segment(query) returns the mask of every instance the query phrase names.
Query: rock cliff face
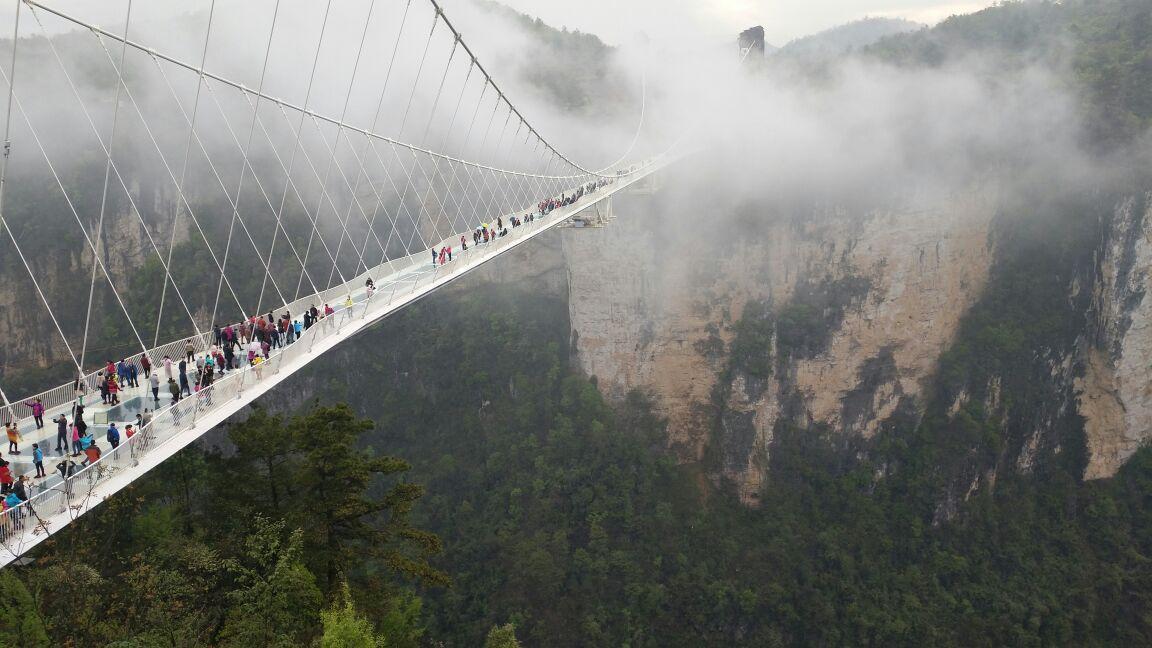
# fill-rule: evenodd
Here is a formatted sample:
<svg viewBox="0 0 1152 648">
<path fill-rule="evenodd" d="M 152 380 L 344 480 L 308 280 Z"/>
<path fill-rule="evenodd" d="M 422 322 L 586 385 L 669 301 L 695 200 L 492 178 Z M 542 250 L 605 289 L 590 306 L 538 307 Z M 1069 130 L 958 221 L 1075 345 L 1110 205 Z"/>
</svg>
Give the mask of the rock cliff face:
<svg viewBox="0 0 1152 648">
<path fill-rule="evenodd" d="M 736 372 L 731 378 L 721 436 L 724 475 L 736 481 L 746 499 L 754 499 L 765 470 L 773 428 L 781 416 L 796 417 L 869 437 L 905 398 L 916 400 L 967 309 L 981 292 L 992 257 L 988 235 L 996 201 L 986 194 L 975 193 L 940 204 L 912 200 L 907 206 L 856 213 L 828 208 L 815 211 L 803 219 L 762 217 L 766 220 L 733 245 L 686 245 L 651 233 L 660 227 L 660 213 L 643 213 L 646 205 L 632 197 L 615 208 L 624 215 L 608 228 L 590 231 L 568 230 L 564 240 L 570 271 L 572 326 L 575 352 L 581 366 L 597 378 L 605 393 L 616 398 L 633 387 L 653 390 L 669 419 L 672 444 L 686 461 L 702 458 L 710 428 L 703 409 L 717 388 L 719 352 L 733 339 L 730 326 L 750 300 L 764 300 L 773 310 L 791 302 L 798 292 L 826 292 L 831 285 L 853 291 L 823 349 L 781 366 L 767 379 Z"/>
<path fill-rule="evenodd" d="M 767 212 L 737 218 L 727 236 L 687 235 L 666 219 L 661 201 L 633 195 L 617 202 L 618 220 L 605 229 L 564 231 L 563 244 L 569 270 L 570 308 L 574 357 L 609 397 L 618 398 L 635 388 L 651 391 L 669 419 L 670 445 L 684 461 L 698 461 L 710 450 L 718 453 L 720 473 L 735 483 L 746 501 L 754 504 L 767 471 L 774 431 L 781 422 L 809 428 L 816 425 L 849 438 L 869 438 L 893 415 L 921 416 L 941 354 L 952 344 L 962 319 L 981 295 L 996 257 L 993 229 L 999 201 L 993 190 L 980 189 L 935 200 L 924 198 L 858 213 L 832 208 L 814 209 L 800 216 L 779 217 Z M 1088 456 L 1085 478 L 1109 477 L 1152 433 L 1152 305 L 1145 298 L 1152 273 L 1152 220 L 1147 214 L 1150 197 L 1126 200 L 1101 225 L 1106 243 L 1085 275 L 1098 277 L 1091 287 L 1077 280 L 1067 287 L 1070 301 L 1082 290 L 1093 290 L 1093 306 L 1072 356 L 1052 360 L 1053 388 L 1075 394 L 1075 407 L 1084 419 Z M 776 324 L 763 350 L 770 372 L 727 367 L 722 359 L 734 340 L 734 324 L 752 303 L 763 304 L 768 317 L 782 317 L 791 310 L 814 313 L 805 323 L 818 345 L 787 349 Z M 1052 444 L 1038 428 L 1035 435 L 1010 449 L 1002 461 L 1020 471 L 1030 471 L 1039 447 Z M 1002 411 L 999 384 L 980 387 L 986 411 Z M 995 480 L 994 466 L 976 473 L 974 485 Z M 950 415 L 969 397 L 959 392 Z"/>
<path fill-rule="evenodd" d="M 1089 455 L 1086 478 L 1110 477 L 1152 434 L 1152 301 L 1147 296 L 1152 280 L 1152 218 L 1148 212 L 1152 194 L 1127 200 L 1117 207 L 1110 223 L 1104 223 L 1110 233 L 1098 261 L 1098 280 L 1092 288 L 1095 339 L 1082 352 L 1083 375 L 1076 379 L 1079 412 L 1085 418 Z"/>
<path fill-rule="evenodd" d="M 90 245 L 76 229 L 72 214 L 56 214 L 70 230 L 59 236 L 43 233 L 43 216 L 39 215 L 26 223 L 18 221 L 14 226 L 15 235 L 21 243 L 30 266 L 69 339 L 74 341 L 83 329 L 93 262 Z M 3 275 L 12 279 L 0 286 L 0 335 L 6 342 L 0 354 L 0 364 L 16 373 L 37 368 L 60 363 L 71 363 L 70 356 L 17 255 L 3 254 Z M 148 231 L 127 205 L 117 205 L 106 213 L 101 234 L 94 215 L 85 234 L 97 245 L 101 259 L 119 290 L 123 291 L 132 277 L 155 254 L 148 239 L 149 233 L 163 251 L 168 248 L 177 200 L 153 188 L 137 187 L 139 208 L 144 211 Z M 98 271 L 96 278 L 95 326 L 101 326 L 101 316 L 109 309 L 119 312 L 102 273 Z M 175 233 L 178 244 L 188 240 L 190 223 L 185 217 Z M 174 265 L 183 261 L 174 257 Z"/>
</svg>

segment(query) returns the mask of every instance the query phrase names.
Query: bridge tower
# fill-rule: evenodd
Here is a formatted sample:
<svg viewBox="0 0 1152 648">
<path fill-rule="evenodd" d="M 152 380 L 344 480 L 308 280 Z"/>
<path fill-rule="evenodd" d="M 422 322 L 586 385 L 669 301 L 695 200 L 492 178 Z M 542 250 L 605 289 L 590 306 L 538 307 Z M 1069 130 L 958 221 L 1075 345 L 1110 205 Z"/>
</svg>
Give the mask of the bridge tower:
<svg viewBox="0 0 1152 648">
<path fill-rule="evenodd" d="M 565 227 L 578 229 L 585 228 L 599 228 L 603 227 L 616 218 L 612 204 L 613 200 L 609 198 L 598 202 L 588 208 L 573 216 Z"/>
<path fill-rule="evenodd" d="M 632 185 L 629 190 L 633 193 L 643 195 L 652 195 L 658 192 L 663 186 L 662 179 L 662 173 L 657 172 L 649 175 Z"/>
</svg>

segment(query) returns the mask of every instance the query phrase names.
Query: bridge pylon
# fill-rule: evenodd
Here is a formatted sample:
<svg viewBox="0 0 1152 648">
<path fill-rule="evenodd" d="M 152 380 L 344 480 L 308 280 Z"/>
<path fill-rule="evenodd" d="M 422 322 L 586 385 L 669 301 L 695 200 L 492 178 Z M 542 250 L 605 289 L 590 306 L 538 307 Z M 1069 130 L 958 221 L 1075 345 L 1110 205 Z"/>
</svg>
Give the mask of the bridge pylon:
<svg viewBox="0 0 1152 648">
<path fill-rule="evenodd" d="M 628 188 L 631 193 L 642 195 L 652 195 L 663 189 L 662 173 L 656 172 L 645 177 L 641 180 L 635 183 Z"/>
<path fill-rule="evenodd" d="M 573 216 L 564 227 L 579 229 L 584 228 L 596 228 L 605 227 L 608 223 L 616 218 L 611 198 L 607 198 L 590 206 L 586 209 Z"/>
</svg>

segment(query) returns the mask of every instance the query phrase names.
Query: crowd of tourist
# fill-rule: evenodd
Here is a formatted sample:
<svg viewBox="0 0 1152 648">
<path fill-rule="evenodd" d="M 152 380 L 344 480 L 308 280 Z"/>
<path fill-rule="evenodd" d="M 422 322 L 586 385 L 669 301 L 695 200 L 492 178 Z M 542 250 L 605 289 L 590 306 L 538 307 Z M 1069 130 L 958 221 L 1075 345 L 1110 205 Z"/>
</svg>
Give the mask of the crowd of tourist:
<svg viewBox="0 0 1152 648">
<path fill-rule="evenodd" d="M 210 346 L 205 353 L 198 353 L 192 339 L 185 342 L 183 354 L 174 359 L 166 353 L 157 365 L 147 352 L 136 359 L 108 360 L 94 378 L 103 405 L 114 406 L 121 404 L 120 394 L 124 389 L 141 387 L 141 378 L 151 395 L 153 407 L 136 414 L 136 424 L 125 424 L 123 433 L 113 421 L 107 425 L 104 439 L 113 451 L 120 445 L 122 438 L 131 439 L 139 432 L 149 430 L 155 411 L 161 408 L 161 388 L 165 388 L 177 424 L 182 415 L 179 403 L 185 398 L 195 395 L 202 398 L 201 403 L 211 405 L 211 387 L 217 378 L 231 371 L 252 368 L 258 373 L 273 351 L 297 342 L 304 332 L 322 321 L 330 321 L 335 311 L 328 303 L 321 308 L 312 305 L 297 319 L 289 311 L 275 317 L 272 311 L 232 325 L 213 324 Z M 73 384 L 75 399 L 68 413 L 62 413 L 50 420 L 56 425 L 55 452 L 61 457 L 55 471 L 66 481 L 81 469 L 97 462 L 104 453 L 85 420 L 85 403 L 88 387 L 87 380 L 77 379 Z M 472 232 L 472 244 L 477 247 L 508 235 L 510 227 L 514 229 L 549 215 L 555 210 L 575 203 L 585 196 L 613 183 L 614 179 L 602 178 L 580 187 L 570 195 L 566 193 L 540 201 L 537 211 L 523 216 L 498 217 L 495 223 L 483 223 Z M 7 511 L 29 500 L 30 480 L 29 475 L 15 475 L 11 464 L 0 455 L 0 509 Z M 17 421 L 10 421 L 5 424 L 9 455 L 19 455 L 22 438 Z M 33 473 L 31 481 L 46 478 L 43 450 L 38 443 L 32 443 Z M 46 407 L 39 397 L 22 403 L 29 408 L 37 430 L 43 429 Z M 431 249 L 433 266 L 444 265 L 454 260 L 452 246 Z M 371 299 L 377 287 L 369 278 L 365 285 L 366 298 Z M 350 314 L 353 302 L 350 294 L 343 305 Z M 467 237 L 462 235 L 460 241 L 462 250 L 468 250 Z M 8 532 L 7 528 L 0 528 L 0 535 Z"/>
</svg>

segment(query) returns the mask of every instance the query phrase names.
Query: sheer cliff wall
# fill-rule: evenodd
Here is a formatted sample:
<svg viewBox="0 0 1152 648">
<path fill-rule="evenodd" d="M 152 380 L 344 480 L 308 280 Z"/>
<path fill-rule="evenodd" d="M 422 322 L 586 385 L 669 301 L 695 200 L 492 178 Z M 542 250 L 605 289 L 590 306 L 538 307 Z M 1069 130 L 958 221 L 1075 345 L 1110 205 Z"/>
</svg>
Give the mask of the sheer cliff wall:
<svg viewBox="0 0 1152 648">
<path fill-rule="evenodd" d="M 631 388 L 651 392 L 669 423 L 669 445 L 684 462 L 701 461 L 709 451 L 719 453 L 719 473 L 734 482 L 747 502 L 755 503 L 768 470 L 774 431 L 780 422 L 866 439 L 897 414 L 913 421 L 924 413 L 942 353 L 952 345 L 962 320 L 983 293 L 997 254 L 995 226 L 1001 201 L 993 189 L 978 189 L 936 198 L 909 198 L 891 205 L 854 211 L 829 206 L 782 214 L 754 207 L 728 220 L 703 214 L 686 225 L 670 219 L 666 201 L 635 195 L 617 202 L 618 219 L 605 229 L 565 230 L 561 236 L 567 272 L 574 358 L 610 398 L 621 399 Z M 1152 219 L 1145 217 L 1151 198 L 1125 198 L 1100 224 L 1103 243 L 1089 267 L 1076 271 L 1066 287 L 1070 303 L 1084 290 L 1092 291 L 1091 307 L 1071 351 L 1053 360 L 1051 393 L 1082 419 L 1088 458 L 1085 478 L 1110 477 L 1152 433 L 1152 307 L 1145 298 L 1152 271 Z M 819 345 L 785 351 L 776 331 L 765 343 L 764 355 L 772 359 L 770 375 L 726 369 L 736 323 L 753 300 L 777 316 L 799 303 L 816 311 L 811 321 L 828 329 L 809 334 Z M 1001 462 L 1029 471 L 1039 447 L 1060 445 L 1039 428 L 1027 439 L 1009 442 Z M 989 413 L 1007 412 L 995 384 L 981 387 Z M 994 481 L 996 467 L 988 467 L 972 484 Z M 968 397 L 962 389 L 955 397 L 952 416 Z"/>
</svg>

